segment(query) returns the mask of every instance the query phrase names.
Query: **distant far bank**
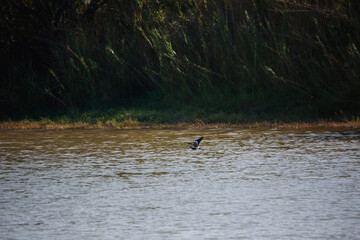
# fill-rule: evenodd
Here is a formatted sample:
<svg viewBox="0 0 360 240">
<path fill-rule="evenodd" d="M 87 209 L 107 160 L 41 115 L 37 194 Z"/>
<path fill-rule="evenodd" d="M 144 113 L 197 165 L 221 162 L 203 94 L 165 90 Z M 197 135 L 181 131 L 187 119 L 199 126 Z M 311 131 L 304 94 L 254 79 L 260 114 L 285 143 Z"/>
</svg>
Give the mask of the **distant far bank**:
<svg viewBox="0 0 360 240">
<path fill-rule="evenodd" d="M 32 121 L 25 120 L 21 121 L 4 121 L 0 122 L 0 129 L 17 130 L 15 129 L 29 130 L 33 129 L 54 130 L 77 129 L 210 129 L 223 128 L 246 129 L 295 129 L 318 128 L 360 128 L 360 119 L 348 121 L 331 121 L 321 120 L 309 122 L 288 122 L 266 121 L 242 123 L 206 123 L 199 121 L 192 122 L 166 123 L 158 123 L 154 124 L 148 123 L 143 123 L 136 121 L 128 121 L 113 123 L 115 122 L 91 123 L 85 122 L 63 123 L 52 122 Z"/>
</svg>

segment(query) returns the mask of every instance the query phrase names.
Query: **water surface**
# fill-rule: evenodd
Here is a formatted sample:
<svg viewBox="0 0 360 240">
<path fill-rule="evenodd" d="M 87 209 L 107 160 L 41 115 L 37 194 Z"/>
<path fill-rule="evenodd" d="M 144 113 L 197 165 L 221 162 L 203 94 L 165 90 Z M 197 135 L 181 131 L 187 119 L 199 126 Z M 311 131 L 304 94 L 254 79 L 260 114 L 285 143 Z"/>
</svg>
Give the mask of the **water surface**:
<svg viewBox="0 0 360 240">
<path fill-rule="evenodd" d="M 360 239 L 360 130 L 244 130 L 224 129 L 198 130 L 59 130 L 55 131 L 33 130 L 0 130 L 0 239 Z M 187 143 L 201 136 L 205 137 L 199 150 L 188 149 Z"/>
</svg>

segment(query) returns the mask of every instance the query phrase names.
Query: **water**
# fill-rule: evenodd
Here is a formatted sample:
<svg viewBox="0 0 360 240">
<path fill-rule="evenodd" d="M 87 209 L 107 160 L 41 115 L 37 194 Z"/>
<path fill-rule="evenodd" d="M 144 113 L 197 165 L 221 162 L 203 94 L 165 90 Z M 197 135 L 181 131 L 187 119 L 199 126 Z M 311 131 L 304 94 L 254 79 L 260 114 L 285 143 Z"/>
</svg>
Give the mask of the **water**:
<svg viewBox="0 0 360 240">
<path fill-rule="evenodd" d="M 200 130 L 69 130 L 47 131 L 38 130 L 26 131 L 16 130 L 0 132 L 0 239 L 360 239 L 360 130 L 236 130 L 232 129 Z M 205 137 L 199 150 L 188 149 L 187 143 L 201 136 Z"/>
</svg>

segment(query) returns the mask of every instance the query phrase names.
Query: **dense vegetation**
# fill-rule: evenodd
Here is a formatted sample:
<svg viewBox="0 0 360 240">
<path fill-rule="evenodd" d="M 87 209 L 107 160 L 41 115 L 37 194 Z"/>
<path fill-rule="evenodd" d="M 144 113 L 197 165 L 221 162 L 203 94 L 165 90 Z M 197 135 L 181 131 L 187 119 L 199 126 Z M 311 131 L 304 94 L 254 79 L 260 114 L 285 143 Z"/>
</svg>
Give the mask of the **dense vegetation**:
<svg viewBox="0 0 360 240">
<path fill-rule="evenodd" d="M 358 0 L 298 0 L 186 0 L 182 1 L 166 0 L 35 0 L 4 0 L 1 5 L 0 35 L 1 47 L 0 111 L 4 117 L 35 113 L 46 114 L 51 112 L 106 108 L 111 109 L 144 109 L 176 112 L 178 108 L 187 114 L 200 111 L 205 117 L 207 112 L 214 114 L 220 113 L 241 114 L 243 121 L 248 116 L 264 116 L 275 119 L 280 116 L 302 118 L 335 117 L 339 115 L 359 116 L 360 102 L 360 7 Z"/>
</svg>

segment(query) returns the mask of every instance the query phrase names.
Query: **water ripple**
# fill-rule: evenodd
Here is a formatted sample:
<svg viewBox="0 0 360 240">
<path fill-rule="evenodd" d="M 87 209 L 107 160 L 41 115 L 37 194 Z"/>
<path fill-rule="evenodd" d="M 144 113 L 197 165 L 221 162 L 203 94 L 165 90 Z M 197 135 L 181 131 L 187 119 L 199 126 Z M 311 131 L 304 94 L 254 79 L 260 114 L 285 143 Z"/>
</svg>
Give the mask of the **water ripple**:
<svg viewBox="0 0 360 240">
<path fill-rule="evenodd" d="M 360 150 L 360 132 L 356 130 L 267 130 L 202 129 L 196 130 L 122 130 L 6 131 L 0 130 L 0 230 L 3 239 L 221 239 L 356 239 L 360 234 Z M 205 137 L 199 150 L 190 150 L 187 143 L 201 136 Z"/>
</svg>

